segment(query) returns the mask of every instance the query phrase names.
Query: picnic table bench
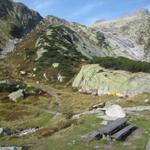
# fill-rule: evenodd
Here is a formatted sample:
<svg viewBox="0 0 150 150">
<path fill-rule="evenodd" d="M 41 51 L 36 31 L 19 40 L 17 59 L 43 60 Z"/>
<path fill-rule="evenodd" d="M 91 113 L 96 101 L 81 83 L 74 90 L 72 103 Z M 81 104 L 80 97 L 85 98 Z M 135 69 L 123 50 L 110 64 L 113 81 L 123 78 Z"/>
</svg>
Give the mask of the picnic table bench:
<svg viewBox="0 0 150 150">
<path fill-rule="evenodd" d="M 97 129 L 101 135 L 111 135 L 116 131 L 117 131 L 126 125 L 126 124 L 128 120 L 127 118 L 120 118 L 118 119 L 113 121 L 109 124 L 102 127 L 98 129 Z"/>
<path fill-rule="evenodd" d="M 90 141 L 94 139 L 95 138 L 100 139 L 103 135 L 107 136 L 105 135 L 112 135 L 114 132 L 119 130 L 126 125 L 128 119 L 126 118 L 120 118 L 118 119 L 113 121 L 109 124 L 97 129 L 97 130 L 91 132 L 83 136 L 82 135 L 82 139 L 87 140 L 85 141 Z"/>
<path fill-rule="evenodd" d="M 129 125 L 117 132 L 110 137 L 117 140 L 119 140 L 123 138 L 137 128 L 135 125 L 130 125 L 132 124 Z"/>
</svg>

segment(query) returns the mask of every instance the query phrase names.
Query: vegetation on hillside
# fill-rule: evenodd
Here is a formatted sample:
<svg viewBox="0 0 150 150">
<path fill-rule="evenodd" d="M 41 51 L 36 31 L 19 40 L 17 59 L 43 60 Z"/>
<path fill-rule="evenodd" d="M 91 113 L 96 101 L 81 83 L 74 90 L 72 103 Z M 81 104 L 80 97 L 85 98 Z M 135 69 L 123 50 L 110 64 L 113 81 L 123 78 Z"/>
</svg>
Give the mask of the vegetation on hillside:
<svg viewBox="0 0 150 150">
<path fill-rule="evenodd" d="M 68 76 L 72 76 L 73 74 L 72 70 L 74 66 L 78 63 L 79 63 L 81 58 L 85 58 L 76 50 L 76 47 L 73 40 L 77 40 L 75 36 L 74 35 L 74 31 L 73 31 L 66 27 L 62 25 L 56 26 L 51 25 L 50 27 L 49 25 L 49 29 L 52 30 L 52 34 L 49 36 L 47 37 L 44 33 L 42 36 L 42 40 L 43 38 L 45 42 L 49 44 L 49 46 L 42 46 L 42 47 L 48 51 L 43 54 L 43 56 L 38 60 L 38 64 L 42 65 L 43 66 L 51 65 L 56 62 L 60 64 L 58 69 L 65 75 Z M 71 36 L 72 34 L 72 38 Z M 44 45 L 44 43 L 42 44 Z"/>
<path fill-rule="evenodd" d="M 23 26 L 19 25 L 12 24 L 11 26 L 10 35 L 13 37 L 17 38 L 21 38 L 22 36 L 23 30 Z"/>
<path fill-rule="evenodd" d="M 149 62 L 145 62 L 137 61 L 122 57 L 116 57 L 118 58 L 110 57 L 95 57 L 94 59 L 93 57 L 92 63 L 96 63 L 101 65 L 101 66 L 109 69 L 122 70 L 129 71 L 134 73 L 139 72 L 143 72 L 150 73 L 150 64 Z"/>
</svg>

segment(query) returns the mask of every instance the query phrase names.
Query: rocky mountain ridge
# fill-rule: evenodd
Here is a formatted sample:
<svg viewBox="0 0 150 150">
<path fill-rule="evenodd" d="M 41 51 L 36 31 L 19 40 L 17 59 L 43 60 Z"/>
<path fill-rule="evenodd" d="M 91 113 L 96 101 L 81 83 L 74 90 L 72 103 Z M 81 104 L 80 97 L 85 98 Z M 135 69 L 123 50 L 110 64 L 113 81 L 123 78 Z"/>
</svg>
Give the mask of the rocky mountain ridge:
<svg viewBox="0 0 150 150">
<path fill-rule="evenodd" d="M 108 42 L 118 51 L 114 50 L 115 53 L 120 53 L 121 55 L 128 56 L 131 58 L 141 60 L 149 61 L 150 59 L 150 13 L 147 9 L 141 9 L 130 15 L 123 17 L 122 18 L 110 21 L 97 22 L 90 27 L 96 29 L 96 31 L 102 31 Z"/>
<path fill-rule="evenodd" d="M 115 29 L 106 29 L 104 28 L 98 29 L 95 27 L 89 27 L 72 22 L 69 22 L 63 19 L 53 16 L 48 16 L 40 21 L 34 29 L 27 35 L 23 38 L 21 42 L 17 44 L 16 50 L 10 55 L 9 59 L 19 73 L 24 71 L 24 77 L 34 78 L 38 80 L 55 81 L 59 78 L 63 79 L 72 78 L 76 74 L 77 74 L 81 66 L 90 62 L 93 58 L 98 57 L 107 57 L 105 56 L 116 57 L 121 56 L 136 60 L 145 61 L 149 61 L 145 58 L 148 56 L 142 45 L 139 45 L 127 35 L 123 34 L 122 32 Z M 55 63 L 58 67 L 53 67 Z M 146 52 L 149 52 L 148 48 Z M 32 71 L 35 69 L 36 67 L 36 71 Z"/>
<path fill-rule="evenodd" d="M 38 13 L 35 11 L 30 9 L 26 6 L 24 4 L 15 2 L 11 0 L 0 0 L 0 46 L 1 52 L 6 45 L 7 47 L 7 42 L 8 44 L 12 43 L 12 40 L 20 38 L 28 33 L 36 26 L 38 22 L 42 20 L 42 18 L 39 13 Z M 8 51 L 10 50 L 5 50 Z"/>
</svg>

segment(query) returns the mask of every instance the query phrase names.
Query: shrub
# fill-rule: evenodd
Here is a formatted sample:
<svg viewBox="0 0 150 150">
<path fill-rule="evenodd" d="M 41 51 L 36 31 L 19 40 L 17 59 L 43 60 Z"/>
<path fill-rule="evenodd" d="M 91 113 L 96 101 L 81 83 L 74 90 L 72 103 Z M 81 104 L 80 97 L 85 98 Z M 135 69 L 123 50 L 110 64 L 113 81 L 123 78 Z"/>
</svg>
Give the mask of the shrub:
<svg viewBox="0 0 150 150">
<path fill-rule="evenodd" d="M 26 57 L 32 57 L 33 55 L 36 51 L 36 49 L 34 48 L 26 48 L 25 51 Z"/>
<path fill-rule="evenodd" d="M 17 90 L 16 85 L 4 83 L 3 83 L 1 84 L 0 85 L 0 92 L 12 92 Z"/>
<path fill-rule="evenodd" d="M 23 27 L 22 26 L 18 26 L 14 24 L 13 23 L 11 29 L 10 33 L 13 37 L 17 38 L 21 38 L 23 34 Z"/>
<path fill-rule="evenodd" d="M 101 65 L 103 67 L 112 69 L 117 70 L 123 70 L 132 72 L 136 73 L 134 72 L 143 72 L 150 73 L 150 63 L 148 62 L 137 61 L 122 57 L 116 57 L 118 58 L 110 57 L 95 57 L 94 59 L 93 57 L 92 63 L 96 63 Z"/>
<path fill-rule="evenodd" d="M 72 118 L 72 117 L 74 114 L 72 106 L 65 106 L 67 105 L 63 106 L 61 111 L 62 111 L 63 114 L 67 120 Z"/>
</svg>

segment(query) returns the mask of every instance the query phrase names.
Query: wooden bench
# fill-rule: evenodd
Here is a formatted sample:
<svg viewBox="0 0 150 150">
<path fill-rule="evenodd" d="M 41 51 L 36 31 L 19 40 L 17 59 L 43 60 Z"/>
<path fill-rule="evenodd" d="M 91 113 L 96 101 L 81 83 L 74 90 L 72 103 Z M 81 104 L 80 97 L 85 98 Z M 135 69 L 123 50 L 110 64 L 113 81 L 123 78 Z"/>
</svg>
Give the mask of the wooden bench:
<svg viewBox="0 0 150 150">
<path fill-rule="evenodd" d="M 93 131 L 81 137 L 82 139 L 83 140 L 89 142 L 92 140 L 96 138 L 96 139 L 100 139 L 101 135 L 100 135 L 99 131 L 95 130 L 97 131 Z"/>
<path fill-rule="evenodd" d="M 104 135 L 107 136 L 105 135 L 110 135 L 114 133 L 114 132 L 119 130 L 127 124 L 125 123 L 129 120 L 126 118 L 120 118 L 118 119 L 113 121 L 109 124 L 102 127 L 94 131 L 89 133 L 84 136 L 82 136 L 82 139 L 88 141 L 90 141 L 94 139 L 94 138 L 99 139 Z"/>
<path fill-rule="evenodd" d="M 109 124 L 102 127 L 98 129 L 97 129 L 101 135 L 111 135 L 115 132 L 123 128 L 126 124 L 128 120 L 127 118 L 120 118 L 118 119 L 113 121 Z"/>
<path fill-rule="evenodd" d="M 137 127 L 133 125 L 129 125 L 127 126 L 116 133 L 111 136 L 111 138 L 118 140 L 120 140 L 130 133 L 137 128 Z"/>
</svg>

